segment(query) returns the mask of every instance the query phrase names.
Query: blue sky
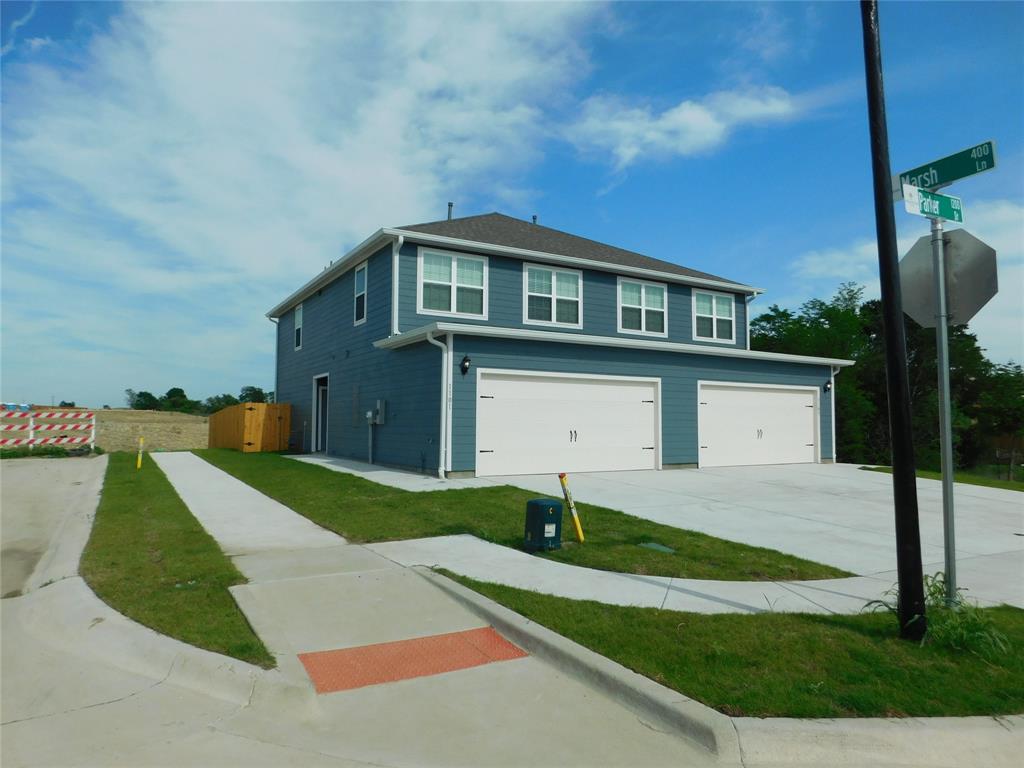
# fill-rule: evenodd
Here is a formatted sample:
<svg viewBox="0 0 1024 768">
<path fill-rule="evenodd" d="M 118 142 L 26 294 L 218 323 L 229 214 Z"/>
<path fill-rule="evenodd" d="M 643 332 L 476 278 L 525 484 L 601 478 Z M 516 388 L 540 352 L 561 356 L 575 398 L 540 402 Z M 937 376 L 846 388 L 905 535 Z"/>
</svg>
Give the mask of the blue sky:
<svg viewBox="0 0 1024 768">
<path fill-rule="evenodd" d="M 440 219 L 453 199 L 458 216 L 498 210 L 571 232 L 765 288 L 754 310 L 830 297 L 841 282 L 854 279 L 877 297 L 877 269 L 859 12 L 856 3 L 397 4 L 4 3 L 2 7 L 2 350 L 0 395 L 6 401 L 66 399 L 89 405 L 122 405 L 124 388 L 161 393 L 176 385 L 199 399 L 250 384 L 273 387 L 273 326 L 262 316 L 271 306 L 377 228 Z M 999 251 L 1001 293 L 970 323 L 993 361 L 1024 360 L 1024 3 L 882 3 L 883 54 L 894 173 L 991 138 L 998 142 L 998 168 L 950 188 L 965 201 L 966 228 Z M 901 254 L 927 229 L 927 222 L 896 208 Z"/>
</svg>

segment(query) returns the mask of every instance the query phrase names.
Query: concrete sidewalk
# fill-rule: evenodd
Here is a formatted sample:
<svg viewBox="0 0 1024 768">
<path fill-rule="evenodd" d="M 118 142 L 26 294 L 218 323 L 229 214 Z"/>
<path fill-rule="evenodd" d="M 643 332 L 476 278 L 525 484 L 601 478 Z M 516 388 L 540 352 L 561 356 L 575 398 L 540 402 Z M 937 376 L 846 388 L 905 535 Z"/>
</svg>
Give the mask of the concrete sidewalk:
<svg viewBox="0 0 1024 768">
<path fill-rule="evenodd" d="M 200 522 L 218 540 L 251 582 L 230 589 L 252 626 L 274 655 L 284 684 L 301 693 L 312 725 L 297 732 L 292 723 L 248 711 L 225 724 L 234 733 L 380 765 L 482 766 L 487 765 L 710 765 L 715 755 L 675 734 L 656 731 L 633 711 L 533 656 L 318 695 L 300 657 L 310 653 L 337 652 L 434 637 L 488 627 L 487 623 L 416 574 L 368 548 L 349 544 L 191 454 L 158 454 L 154 458 Z M 542 754 L 530 754 L 523 741 L 544 745 Z"/>
<path fill-rule="evenodd" d="M 570 481 L 575 501 L 603 506 L 658 523 L 791 554 L 876 579 L 888 587 L 897 582 L 891 475 L 859 469 L 856 465 L 824 465 L 802 464 L 659 471 L 631 471 L 572 474 Z M 956 483 L 957 581 L 969 597 L 984 605 L 1007 604 L 1024 608 L 1024 494 L 1013 491 Z M 558 479 L 554 474 L 444 480 L 333 457 L 294 457 L 298 460 L 410 491 L 507 485 L 533 490 L 542 496 L 562 497 Z M 923 571 L 929 575 L 944 570 L 941 482 L 918 479 Z M 853 586 L 854 595 L 875 593 Z"/>
<path fill-rule="evenodd" d="M 183 502 L 229 556 L 261 552 L 335 547 L 346 542 L 343 538 L 323 529 L 279 503 L 218 469 L 189 452 L 151 453 L 153 459 L 172 483 Z"/>
<path fill-rule="evenodd" d="M 439 567 L 475 579 L 577 600 L 589 600 L 617 605 L 649 607 L 700 613 L 740 613 L 787 612 L 853 614 L 861 612 L 868 601 L 881 598 L 892 582 L 871 577 L 789 582 L 718 581 L 674 578 L 609 572 L 562 563 L 483 541 L 470 534 L 365 545 L 368 549 L 402 566 Z"/>
</svg>

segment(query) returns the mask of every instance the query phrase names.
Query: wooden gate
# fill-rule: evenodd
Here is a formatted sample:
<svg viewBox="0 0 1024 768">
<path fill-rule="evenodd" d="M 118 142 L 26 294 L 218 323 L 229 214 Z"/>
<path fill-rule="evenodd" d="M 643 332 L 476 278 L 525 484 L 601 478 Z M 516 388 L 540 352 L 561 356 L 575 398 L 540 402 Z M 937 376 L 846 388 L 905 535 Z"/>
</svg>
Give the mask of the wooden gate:
<svg viewBox="0 0 1024 768">
<path fill-rule="evenodd" d="M 243 403 L 227 407 L 210 416 L 209 421 L 209 447 L 228 448 L 246 452 L 279 451 L 287 450 L 290 431 L 290 418 L 291 410 L 289 404 Z"/>
</svg>

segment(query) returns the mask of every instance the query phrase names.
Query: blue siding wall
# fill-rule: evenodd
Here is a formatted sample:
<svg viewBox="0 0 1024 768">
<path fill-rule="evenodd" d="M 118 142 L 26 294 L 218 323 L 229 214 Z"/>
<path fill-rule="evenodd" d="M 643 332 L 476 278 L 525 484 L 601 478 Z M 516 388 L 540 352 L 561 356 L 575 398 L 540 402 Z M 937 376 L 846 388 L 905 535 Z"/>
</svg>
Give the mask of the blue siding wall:
<svg viewBox="0 0 1024 768">
<path fill-rule="evenodd" d="M 427 471 L 437 469 L 439 428 L 441 351 L 426 343 L 392 351 L 375 349 L 371 343 L 389 335 L 391 318 L 391 250 L 390 245 L 368 259 L 367 320 L 364 324 L 353 326 L 354 296 L 353 269 L 304 301 L 302 350 L 294 350 L 294 310 L 287 312 L 278 322 L 278 400 L 292 405 L 292 433 L 289 440 L 294 450 L 310 451 L 311 443 L 313 377 L 329 373 L 328 454 L 366 461 L 369 435 L 364 412 L 373 408 L 378 399 L 387 400 L 387 423 L 373 428 L 375 461 Z"/>
<path fill-rule="evenodd" d="M 488 317 L 487 321 L 464 317 L 457 318 L 417 313 L 417 245 L 406 242 L 401 251 L 400 261 L 399 302 L 400 311 L 399 326 L 403 332 L 437 321 L 460 322 L 497 326 L 587 334 L 639 338 L 634 334 L 620 334 L 617 330 L 617 277 L 614 273 L 583 269 L 583 329 L 523 324 L 523 260 L 494 256 L 488 257 Z M 692 333 L 692 289 L 688 286 L 668 283 L 668 341 L 746 348 L 746 304 L 742 295 L 735 295 L 735 306 L 736 344 L 723 344 L 694 339 Z"/>
<path fill-rule="evenodd" d="M 452 469 L 456 471 L 475 470 L 476 376 L 473 370 L 463 377 L 458 369 L 459 360 L 469 354 L 474 368 L 497 368 L 538 371 L 660 377 L 662 382 L 662 460 L 664 464 L 695 464 L 698 460 L 697 424 L 697 381 L 708 380 L 822 387 L 830 377 L 830 366 L 824 366 L 712 356 L 543 342 L 529 342 L 456 336 L 453 356 Z M 833 394 L 820 391 L 820 457 L 832 457 L 831 411 Z"/>
</svg>

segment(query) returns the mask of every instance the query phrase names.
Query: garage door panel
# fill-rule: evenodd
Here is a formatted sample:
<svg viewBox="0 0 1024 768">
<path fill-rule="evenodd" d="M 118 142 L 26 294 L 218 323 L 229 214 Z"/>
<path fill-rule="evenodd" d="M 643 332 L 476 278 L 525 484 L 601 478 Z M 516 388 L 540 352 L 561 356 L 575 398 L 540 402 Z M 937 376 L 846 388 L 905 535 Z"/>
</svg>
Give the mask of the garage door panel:
<svg viewBox="0 0 1024 768">
<path fill-rule="evenodd" d="M 814 463 L 817 459 L 817 404 L 814 390 L 800 388 L 727 386 L 702 383 L 700 391 L 699 412 L 700 467 L 792 463 Z"/>
<path fill-rule="evenodd" d="M 657 468 L 656 439 L 658 416 L 655 382 L 481 372 L 477 410 L 477 475 L 602 471 Z"/>
</svg>

